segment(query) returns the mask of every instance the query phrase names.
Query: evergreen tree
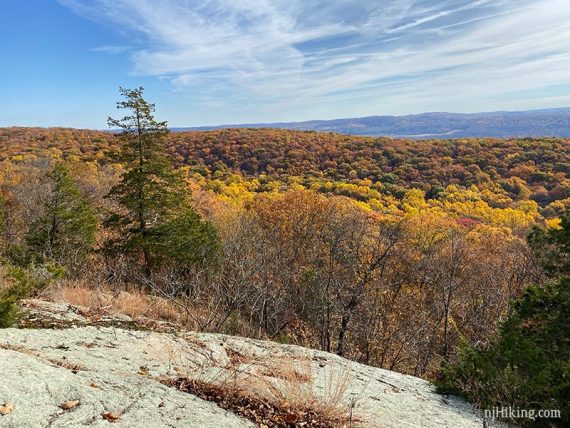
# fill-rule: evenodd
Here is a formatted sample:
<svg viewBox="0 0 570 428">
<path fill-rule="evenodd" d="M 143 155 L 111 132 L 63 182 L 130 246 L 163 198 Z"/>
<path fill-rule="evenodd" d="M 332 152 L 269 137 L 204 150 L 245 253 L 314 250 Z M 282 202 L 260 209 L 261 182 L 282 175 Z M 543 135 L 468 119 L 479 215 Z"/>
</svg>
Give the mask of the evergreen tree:
<svg viewBox="0 0 570 428">
<path fill-rule="evenodd" d="M 115 252 L 130 254 L 141 258 L 146 279 L 151 279 L 152 270 L 171 256 L 187 262 L 202 260 L 210 256 L 216 246 L 215 233 L 212 235 L 212 226 L 201 221 L 199 217 L 189 206 L 189 195 L 181 175 L 175 170 L 169 157 L 165 154 L 164 139 L 168 132 L 167 123 L 157 121 L 154 117 L 155 105 L 144 100 L 142 87 L 133 90 L 121 88 L 120 92 L 125 99 L 117 103 L 117 108 L 127 110 L 128 114 L 120 119 L 108 119 L 109 126 L 121 129 L 120 139 L 122 143 L 120 151 L 112 155 L 114 161 L 121 164 L 124 169 L 120 182 L 111 189 L 107 196 L 119 203 L 120 208 L 107 219 L 106 224 L 116 231 L 115 237 L 107 242 L 106 250 L 111 253 Z M 192 221 L 182 221 L 183 217 Z"/>
<path fill-rule="evenodd" d="M 169 260 L 182 267 L 199 264 L 212 260 L 214 256 L 219 250 L 217 232 L 212 224 L 201 220 L 200 216 L 191 207 L 188 202 L 178 211 L 176 217 L 163 225 L 159 234 L 162 238 L 161 259 Z"/>
<path fill-rule="evenodd" d="M 46 288 L 54 281 L 62 277 L 64 273 L 64 269 L 55 265 L 51 264 L 36 266 L 32 264 L 26 268 L 17 267 L 7 264 L 3 264 L 3 276 L 0 276 L 0 280 L 4 284 L 0 289 L 0 328 L 6 328 L 12 326 L 18 319 L 21 314 L 20 307 L 20 300 L 38 296 L 36 295 Z"/>
<path fill-rule="evenodd" d="M 507 407 L 538 410 L 552 409 L 561 411 L 561 419 L 523 420 L 512 421 L 522 425 L 539 426 L 569 426 L 570 422 L 570 332 L 570 278 L 565 277 L 545 287 L 531 286 L 513 306 L 513 312 L 503 324 L 498 340 L 487 347 L 481 349 L 465 344 L 461 347 L 459 360 L 454 363 L 444 363 L 437 385 L 440 392 L 464 395 L 483 409 L 491 409 L 495 407 Z"/>
<path fill-rule="evenodd" d="M 97 224 L 95 215 L 83 197 L 79 188 L 73 181 L 69 171 L 62 163 L 54 166 L 45 178 L 48 182 L 47 193 L 41 197 L 39 211 L 31 224 L 28 232 L 25 237 L 28 252 L 37 261 L 42 262 L 46 259 L 51 260 L 71 268 L 77 267 L 86 257 L 94 245 Z"/>
<path fill-rule="evenodd" d="M 439 392 L 463 395 L 483 408 L 508 407 L 527 409 L 556 409 L 561 411 L 561 419 L 517 420 L 521 425 L 540 426 L 570 426 L 570 324 L 570 227 L 570 216 L 565 214 L 562 218 L 561 228 L 544 230 L 537 228 L 528 236 L 529 243 L 547 274 L 558 279 L 544 286 L 530 286 L 514 304 L 512 312 L 502 325 L 498 339 L 486 347 L 480 348 L 464 343 L 461 347 L 458 360 L 454 362 L 444 361 L 437 384 Z"/>
<path fill-rule="evenodd" d="M 565 213 L 561 218 L 560 228 L 544 229 L 535 226 L 528 238 L 529 245 L 533 251 L 536 258 L 546 273 L 551 277 L 557 277 L 563 275 L 570 276 L 570 213 Z"/>
</svg>

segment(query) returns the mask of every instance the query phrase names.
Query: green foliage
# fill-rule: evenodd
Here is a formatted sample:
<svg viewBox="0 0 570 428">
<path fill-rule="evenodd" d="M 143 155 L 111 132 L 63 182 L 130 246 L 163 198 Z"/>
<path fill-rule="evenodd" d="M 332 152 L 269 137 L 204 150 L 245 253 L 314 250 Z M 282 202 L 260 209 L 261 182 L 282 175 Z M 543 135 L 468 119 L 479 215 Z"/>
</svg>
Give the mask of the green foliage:
<svg viewBox="0 0 570 428">
<path fill-rule="evenodd" d="M 437 385 L 439 393 L 451 393 L 463 395 L 484 409 L 490 409 L 495 406 L 528 409 L 560 409 L 563 419 L 559 421 L 526 421 L 535 426 L 549 426 L 549 422 L 566 424 L 570 423 L 570 339 L 570 278 L 565 278 L 546 287 L 531 286 L 514 304 L 513 313 L 504 323 L 498 341 L 483 349 L 477 349 L 464 343 L 459 353 L 459 360 L 455 363 L 446 362 L 443 366 Z M 526 423 L 519 419 L 516 423 Z"/>
<path fill-rule="evenodd" d="M 0 287 L 0 328 L 4 328 L 9 327 L 17 321 L 20 315 L 19 303 L 23 299 L 33 297 L 42 290 L 46 288 L 52 281 L 62 276 L 64 272 L 62 268 L 52 264 L 38 266 L 31 266 L 26 269 L 19 267 L 10 266 L 6 267 L 8 278 L 3 280 L 11 282 L 8 286 Z"/>
<path fill-rule="evenodd" d="M 29 230 L 25 237 L 29 258 L 41 263 L 47 260 L 53 260 L 72 269 L 80 264 L 88 255 L 94 244 L 97 225 L 96 217 L 78 187 L 73 181 L 69 171 L 63 164 L 59 163 L 47 174 L 48 190 L 42 198 L 39 213 L 30 225 Z M 24 253 L 17 258 L 22 261 Z"/>
<path fill-rule="evenodd" d="M 106 225 L 117 231 L 115 238 L 109 240 L 106 244 L 106 251 L 132 254 L 136 256 L 143 254 L 145 277 L 150 278 L 153 269 L 169 256 L 177 261 L 187 263 L 200 261 L 209 255 L 210 251 L 206 251 L 206 247 L 215 245 L 215 235 L 210 227 L 201 222 L 197 214 L 190 208 L 188 192 L 181 174 L 174 169 L 171 158 L 165 154 L 164 139 L 168 133 L 167 122 L 157 122 L 153 115 L 155 107 L 143 99 L 143 88 L 131 90 L 121 88 L 121 93 L 126 99 L 117 104 L 117 108 L 129 110 L 130 114 L 119 120 L 109 118 L 109 126 L 122 128 L 120 151 L 112 155 L 114 161 L 123 165 L 124 172 L 119 183 L 110 190 L 108 197 L 119 203 L 120 209 L 116 211 L 107 219 Z"/>
<path fill-rule="evenodd" d="M 19 309 L 18 304 L 21 299 L 26 296 L 21 295 L 16 287 L 11 287 L 7 289 L 0 290 L 0 328 L 6 328 L 11 326 L 17 321 L 19 314 Z"/>
<path fill-rule="evenodd" d="M 535 254 L 546 273 L 553 277 L 563 275 L 570 276 L 570 213 L 567 213 L 561 217 L 560 228 L 546 230 L 535 227 L 529 236 L 528 241 Z"/>
<path fill-rule="evenodd" d="M 544 287 L 530 286 L 520 298 L 513 303 L 512 312 L 502 325 L 499 338 L 483 349 L 478 349 L 463 342 L 456 362 L 444 362 L 437 385 L 439 392 L 463 395 L 484 409 L 495 407 L 509 407 L 527 409 L 560 409 L 562 416 L 562 421 L 537 420 L 533 421 L 517 421 L 517 423 L 532 422 L 532 426 L 549 426 L 550 422 L 570 425 L 570 329 L 570 277 L 564 276 Z M 564 275 L 570 272 L 570 215 L 562 217 L 561 228 L 545 230 L 535 228 L 529 236 L 529 242 L 543 266 L 551 276 Z"/>
<path fill-rule="evenodd" d="M 160 238 L 161 251 L 156 251 L 167 260 L 171 260 L 182 266 L 194 265 L 212 261 L 215 259 L 220 250 L 217 233 L 214 227 L 211 223 L 203 221 L 197 213 L 188 204 L 179 211 L 176 217 L 161 227 L 158 234 Z"/>
</svg>

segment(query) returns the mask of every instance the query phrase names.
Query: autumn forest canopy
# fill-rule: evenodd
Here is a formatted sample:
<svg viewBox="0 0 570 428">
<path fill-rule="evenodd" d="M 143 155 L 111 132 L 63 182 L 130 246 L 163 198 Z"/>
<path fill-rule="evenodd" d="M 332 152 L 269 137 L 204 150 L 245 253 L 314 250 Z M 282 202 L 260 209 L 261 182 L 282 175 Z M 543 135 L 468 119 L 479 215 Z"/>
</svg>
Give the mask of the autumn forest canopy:
<svg viewBox="0 0 570 428">
<path fill-rule="evenodd" d="M 389 196 L 400 202 L 408 190 L 417 189 L 424 192 L 426 198 L 444 200 L 447 194 L 461 189 L 463 201 L 483 201 L 493 208 L 536 207 L 543 217 L 553 218 L 561 213 L 570 196 L 567 176 L 570 166 L 570 146 L 567 139 L 548 138 L 538 139 L 477 139 L 416 141 L 401 139 L 360 137 L 335 134 L 271 129 L 230 129 L 215 131 L 170 133 L 165 141 L 166 150 L 178 167 L 187 167 L 189 175 L 211 181 L 250 182 L 248 188 L 256 193 L 267 191 L 270 185 L 298 183 L 323 193 L 342 194 L 363 202 L 375 200 L 381 201 Z M 15 164 L 29 163 L 42 158 L 86 161 L 99 167 L 110 164 L 105 154 L 117 147 L 114 135 L 108 132 L 53 128 L 1 128 L 0 133 L 0 160 Z"/>
<path fill-rule="evenodd" d="M 293 343 L 337 353 L 353 360 L 439 381 L 442 390 L 463 394 L 479 404 L 507 403 L 499 387 L 488 386 L 486 396 L 477 387 L 482 371 L 471 373 L 468 368 L 484 363 L 490 378 L 518 384 L 512 395 L 518 405 L 560 406 L 569 384 L 553 386 L 548 379 L 569 377 L 569 367 L 560 362 L 568 351 L 568 339 L 554 334 L 550 324 L 567 325 L 567 309 L 560 309 L 560 318 L 546 318 L 535 308 L 536 296 L 557 315 L 557 302 L 567 300 L 567 283 L 559 279 L 568 274 L 567 211 L 570 207 L 570 140 L 561 138 L 422 140 L 362 137 L 275 129 L 230 129 L 202 132 L 168 132 L 167 123 L 154 120 L 154 106 L 144 100 L 142 89 L 122 90 L 120 119 L 109 119 L 112 132 L 57 128 L 0 128 L 0 226 L 1 276 L 11 286 L 0 291 L 0 321 L 7 325 L 17 320 L 19 299 L 38 295 L 61 296 L 87 288 L 121 292 L 143 292 L 156 302 L 170 302 L 179 322 L 191 328 Z M 515 361 L 523 353 L 544 362 L 542 339 L 552 333 L 561 358 L 527 368 Z M 514 353 L 506 357 L 498 337 L 526 337 Z M 543 328 L 541 335 L 531 335 L 534 328 Z M 540 375 L 544 383 L 530 383 Z"/>
</svg>

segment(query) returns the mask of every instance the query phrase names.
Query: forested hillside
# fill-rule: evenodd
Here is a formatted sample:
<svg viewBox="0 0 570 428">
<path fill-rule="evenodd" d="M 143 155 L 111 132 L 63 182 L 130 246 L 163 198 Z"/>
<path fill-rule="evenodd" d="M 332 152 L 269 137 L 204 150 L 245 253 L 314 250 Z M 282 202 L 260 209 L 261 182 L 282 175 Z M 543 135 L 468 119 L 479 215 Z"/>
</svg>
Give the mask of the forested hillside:
<svg viewBox="0 0 570 428">
<path fill-rule="evenodd" d="M 553 138 L 533 139 L 476 139 L 415 141 L 400 139 L 357 137 L 328 133 L 305 132 L 274 129 L 231 129 L 215 131 L 170 133 L 165 143 L 168 151 L 177 166 L 189 166 L 191 170 L 208 178 L 225 176 L 230 172 L 241 174 L 245 179 L 256 178 L 286 182 L 292 177 L 298 177 L 312 184 L 321 183 L 325 191 L 347 194 L 361 200 L 369 200 L 377 191 L 399 197 L 408 189 L 415 188 L 425 191 L 428 198 L 438 198 L 450 184 L 465 189 L 475 185 L 482 199 L 494 207 L 505 207 L 521 201 L 535 201 L 547 217 L 556 216 L 569 201 L 570 185 L 567 175 L 570 170 L 570 140 Z M 96 161 L 101 165 L 105 164 L 105 154 L 116 147 L 111 133 L 73 129 L 1 128 L 0 133 L 0 160 L 19 162 L 42 157 Z M 355 186 L 341 186 L 330 183 L 350 183 Z M 371 190 L 367 192 L 356 187 L 366 187 Z"/>
<path fill-rule="evenodd" d="M 397 116 L 373 116 L 325 120 L 315 120 L 300 122 L 289 122 L 228 125 L 209 127 L 185 128 L 178 128 L 177 130 L 194 130 L 201 131 L 226 128 L 273 128 L 325 132 L 333 132 L 352 135 L 379 136 L 393 136 L 411 138 L 440 138 L 495 137 L 500 138 L 538 136 L 549 136 L 566 137 L 570 136 L 570 110 L 566 108 L 555 108 L 542 110 L 486 112 L 469 114 L 437 112 Z"/>
<path fill-rule="evenodd" d="M 570 0 L 294 0 L 20 0 L 1 2 L 0 17 L 0 259 L 0 385 L 0 427 L 107 425 L 293 428 L 483 427 L 570 428 Z"/>
<path fill-rule="evenodd" d="M 483 139 L 415 141 L 272 129 L 236 129 L 201 132 L 168 133 L 162 128 L 152 149 L 155 178 L 144 184 L 136 166 L 136 150 L 125 158 L 125 144 L 133 144 L 121 134 L 75 129 L 5 128 L 0 130 L 1 185 L 3 210 L 2 239 L 6 260 L 33 276 L 44 265 L 58 285 L 56 296 L 70 300 L 96 286 L 126 292 L 141 290 L 175 304 L 165 314 L 196 329 L 246 335 L 302 344 L 341 354 L 366 363 L 426 377 L 433 376 L 442 360 L 454 359 L 459 341 L 482 344 L 492 339 L 511 302 L 531 283 L 541 283 L 545 277 L 525 238 L 533 227 L 556 228 L 570 201 L 570 141 L 565 139 Z M 150 215 L 142 224 L 135 215 L 138 185 L 159 192 L 148 200 Z M 165 166 L 171 161 L 177 169 L 171 171 Z"/>
</svg>

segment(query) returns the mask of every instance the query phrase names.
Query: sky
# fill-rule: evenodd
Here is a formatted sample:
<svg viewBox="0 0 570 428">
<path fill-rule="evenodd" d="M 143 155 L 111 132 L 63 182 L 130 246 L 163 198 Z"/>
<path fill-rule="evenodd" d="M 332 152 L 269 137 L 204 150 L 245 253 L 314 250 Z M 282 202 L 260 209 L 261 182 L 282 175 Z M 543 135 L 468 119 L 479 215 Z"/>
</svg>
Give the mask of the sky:
<svg viewBox="0 0 570 428">
<path fill-rule="evenodd" d="M 157 117 L 175 127 L 411 114 L 432 111 L 468 112 L 570 107 L 570 0 L 118 0 L 4 0 L 0 5 L 0 126 L 59 126 L 106 129 L 106 117 L 119 115 L 114 106 L 119 99 L 118 88 L 144 86 L 146 99 L 157 104 Z"/>
</svg>

